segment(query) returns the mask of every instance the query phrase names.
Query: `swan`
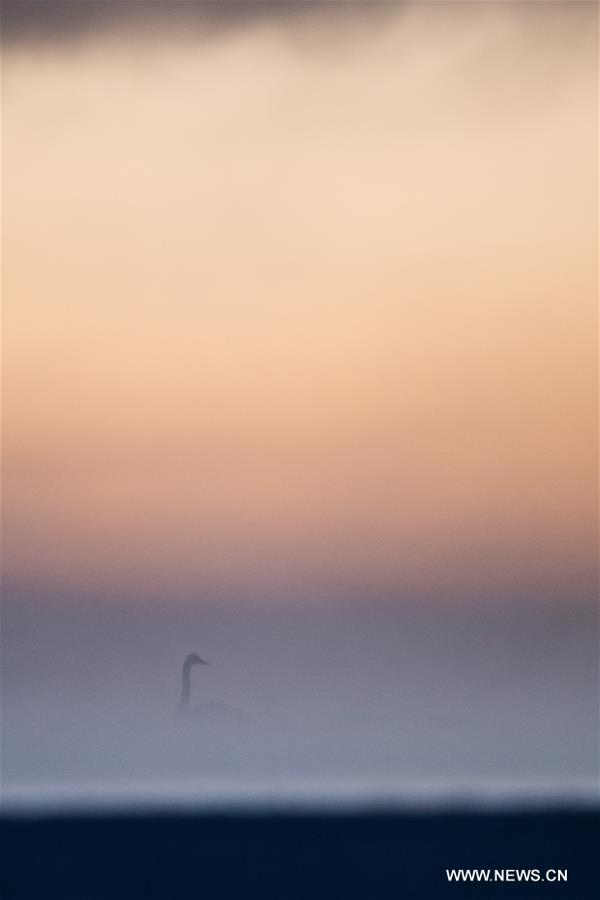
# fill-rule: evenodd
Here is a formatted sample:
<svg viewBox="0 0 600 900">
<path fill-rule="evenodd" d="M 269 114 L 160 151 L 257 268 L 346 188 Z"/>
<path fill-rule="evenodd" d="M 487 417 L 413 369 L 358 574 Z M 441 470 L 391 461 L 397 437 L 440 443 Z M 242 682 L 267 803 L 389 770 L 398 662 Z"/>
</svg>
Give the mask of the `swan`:
<svg viewBox="0 0 600 900">
<path fill-rule="evenodd" d="M 178 709 L 180 714 L 186 716 L 196 716 L 220 718 L 225 717 L 243 718 L 243 712 L 225 704 L 210 702 L 190 706 L 191 688 L 191 669 L 197 665 L 208 665 L 208 662 L 195 653 L 189 653 L 184 660 L 182 670 L 182 686 Z"/>
<path fill-rule="evenodd" d="M 180 712 L 188 712 L 190 707 L 191 683 L 191 671 L 193 666 L 198 665 L 208 665 L 208 662 L 195 653 L 189 653 L 184 661 L 182 671 L 182 686 L 179 704 L 179 708 Z"/>
</svg>

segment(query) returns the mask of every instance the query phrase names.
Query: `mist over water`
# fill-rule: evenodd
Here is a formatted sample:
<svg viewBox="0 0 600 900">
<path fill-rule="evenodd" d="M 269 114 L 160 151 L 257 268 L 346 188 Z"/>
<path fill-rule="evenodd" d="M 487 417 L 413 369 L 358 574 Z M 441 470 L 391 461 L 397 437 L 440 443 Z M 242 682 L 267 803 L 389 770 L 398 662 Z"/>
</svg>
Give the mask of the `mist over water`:
<svg viewBox="0 0 600 900">
<path fill-rule="evenodd" d="M 365 789 L 387 781 L 390 787 L 428 781 L 454 785 L 544 781 L 557 786 L 595 777 L 594 616 L 581 611 L 567 614 L 559 605 L 543 618 L 527 608 L 508 619 L 499 612 L 481 616 L 471 611 L 402 609 L 375 603 L 366 610 L 359 604 L 280 611 L 260 607 L 128 604 L 123 610 L 99 599 L 60 605 L 21 595 L 18 603 L 4 605 L 4 784 L 7 791 L 44 789 L 52 785 L 109 795 L 130 784 L 160 795 L 163 785 L 180 785 L 200 802 L 208 800 L 220 784 L 251 792 L 254 784 L 271 784 L 292 790 L 300 784 Z M 191 716 L 177 714 L 183 660 L 188 651 L 198 651 L 210 664 L 192 669 Z M 223 715 L 193 715 L 194 705 L 214 702 L 228 705 Z"/>
</svg>

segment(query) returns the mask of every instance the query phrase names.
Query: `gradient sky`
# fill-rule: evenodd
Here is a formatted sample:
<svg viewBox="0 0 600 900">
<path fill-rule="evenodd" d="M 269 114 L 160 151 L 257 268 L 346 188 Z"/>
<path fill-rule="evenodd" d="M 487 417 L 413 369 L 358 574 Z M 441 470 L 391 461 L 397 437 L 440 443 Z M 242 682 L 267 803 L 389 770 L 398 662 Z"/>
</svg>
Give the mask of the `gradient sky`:
<svg viewBox="0 0 600 900">
<path fill-rule="evenodd" d="M 79 776 L 89 779 L 290 773 L 413 776 L 588 776 L 597 770 L 597 537 L 598 6 L 592 3 L 7 3 L 3 3 L 2 141 L 3 445 L 3 776 L 6 784 Z M 172 731 L 181 659 L 193 649 L 212 661 L 193 690 L 246 709 L 257 720 L 233 740 L 193 741 Z"/>
<path fill-rule="evenodd" d="M 9 577 L 35 583 L 152 589 L 152 585 L 245 589 L 275 582 L 292 586 L 376 584 L 406 592 L 421 585 L 439 592 L 520 585 L 582 587 L 595 573 L 597 209 L 597 10 L 593 4 L 388 4 L 370 21 L 366 6 L 291 6 L 287 17 L 253 4 L 221 15 L 211 4 L 109 4 L 18 4 L 8 3 L 3 79 L 4 420 L 5 570 Z"/>
</svg>

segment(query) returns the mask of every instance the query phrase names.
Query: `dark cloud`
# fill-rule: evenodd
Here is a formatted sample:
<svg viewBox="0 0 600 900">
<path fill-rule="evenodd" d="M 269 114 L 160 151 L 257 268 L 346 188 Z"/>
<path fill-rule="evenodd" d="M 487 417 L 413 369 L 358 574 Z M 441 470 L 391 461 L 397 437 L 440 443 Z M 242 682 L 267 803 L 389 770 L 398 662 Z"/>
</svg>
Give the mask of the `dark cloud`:
<svg viewBox="0 0 600 900">
<path fill-rule="evenodd" d="M 20 43 L 35 41 L 55 42 L 89 37 L 99 33 L 150 27 L 165 29 L 180 27 L 196 29 L 201 33 L 244 28 L 256 23 L 273 22 L 282 25 L 306 20 L 367 22 L 374 24 L 387 21 L 403 4 L 403 0 L 352 0 L 348 3 L 337 0 L 1 0 L 2 12 L 2 34 L 5 42 Z"/>
<path fill-rule="evenodd" d="M 302 26 L 318 26 L 323 35 L 335 39 L 362 38 L 386 28 L 400 12 L 411 6 L 421 7 L 420 13 L 431 21 L 437 19 L 440 7 L 450 7 L 452 17 L 471 19 L 477 6 L 485 10 L 496 6 L 526 38 L 545 41 L 555 34 L 571 53 L 574 39 L 581 39 L 583 20 L 589 40 L 597 40 L 597 5 L 573 0 L 467 0 L 455 0 L 450 4 L 437 3 L 423 4 L 422 0 L 0 0 L 2 40 L 5 45 L 56 44 L 87 39 L 106 34 L 133 35 L 150 31 L 160 34 L 180 33 L 209 37 L 262 24 L 271 24 L 295 34 L 302 34 Z"/>
</svg>

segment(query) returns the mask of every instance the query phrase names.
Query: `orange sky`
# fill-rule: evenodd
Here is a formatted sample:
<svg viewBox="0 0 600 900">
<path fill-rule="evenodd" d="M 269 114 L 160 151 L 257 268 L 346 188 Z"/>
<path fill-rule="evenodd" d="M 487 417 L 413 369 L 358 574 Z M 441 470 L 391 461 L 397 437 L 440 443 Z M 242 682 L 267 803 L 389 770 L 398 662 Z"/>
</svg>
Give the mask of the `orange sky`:
<svg viewBox="0 0 600 900">
<path fill-rule="evenodd" d="M 537 12 L 441 5 L 410 9 L 374 32 L 351 32 L 335 39 L 331 27 L 266 23 L 201 39 L 173 33 L 107 34 L 48 47 L 8 46 L 3 59 L 3 341 L 4 561 L 6 574 L 41 584 L 198 585 L 248 586 L 282 579 L 294 585 L 368 583 L 453 590 L 483 584 L 579 584 L 593 575 L 596 557 L 596 411 L 598 247 L 597 7 L 558 11 L 543 3 Z"/>
</svg>

